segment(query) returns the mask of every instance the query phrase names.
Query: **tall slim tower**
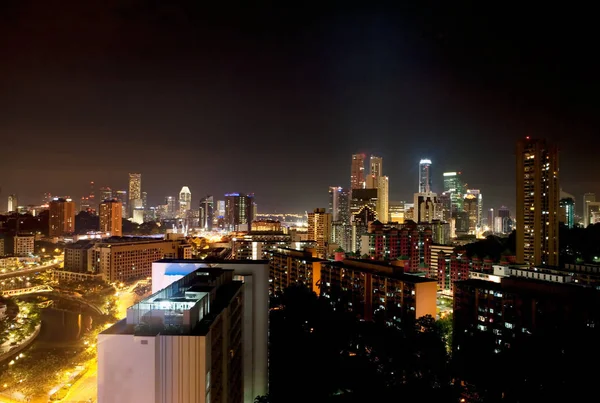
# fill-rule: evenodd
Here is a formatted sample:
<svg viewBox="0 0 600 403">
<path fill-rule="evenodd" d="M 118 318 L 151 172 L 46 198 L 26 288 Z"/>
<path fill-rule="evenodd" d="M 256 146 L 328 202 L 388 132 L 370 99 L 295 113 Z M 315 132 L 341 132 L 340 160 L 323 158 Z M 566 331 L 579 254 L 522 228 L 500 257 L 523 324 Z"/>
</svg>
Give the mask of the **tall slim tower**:
<svg viewBox="0 0 600 403">
<path fill-rule="evenodd" d="M 12 212 L 17 212 L 18 210 L 18 203 L 17 196 L 14 194 L 12 194 L 8 196 L 8 201 L 7 210 L 9 213 Z"/>
<path fill-rule="evenodd" d="M 200 227 L 205 230 L 208 231 L 212 230 L 214 214 L 214 199 L 212 195 L 207 195 L 200 200 L 199 211 L 199 219 Z"/>
<path fill-rule="evenodd" d="M 366 180 L 366 188 L 377 188 L 379 183 L 379 178 L 383 175 L 382 164 L 382 159 L 383 158 L 371 155 L 370 160 L 370 171 L 368 176 Z"/>
<path fill-rule="evenodd" d="M 126 218 L 130 217 L 128 208 L 128 202 L 127 191 L 123 190 L 117 190 L 113 195 L 115 199 L 121 202 L 122 206 L 122 218 Z"/>
<path fill-rule="evenodd" d="M 365 177 L 364 166 L 365 154 L 352 154 L 351 177 L 351 189 L 365 189 Z"/>
<path fill-rule="evenodd" d="M 559 200 L 559 164 L 557 148 L 542 139 L 532 139 L 528 137 L 517 143 L 516 155 L 517 211 L 516 223 L 517 227 L 517 262 L 533 265 L 543 265 L 558 266 L 559 260 L 558 232 Z"/>
<path fill-rule="evenodd" d="M 106 200 L 99 204 L 99 230 L 102 232 L 108 232 L 112 236 L 122 236 L 122 205 L 120 201 L 116 200 Z"/>
<path fill-rule="evenodd" d="M 431 165 L 432 163 L 430 159 L 421 159 L 419 163 L 419 193 L 430 193 L 432 188 Z"/>
<path fill-rule="evenodd" d="M 55 198 L 49 203 L 49 237 L 58 237 L 73 233 L 75 230 L 75 204 L 71 199 Z"/>
<path fill-rule="evenodd" d="M 384 224 L 389 222 L 389 178 L 386 176 L 379 176 L 377 186 L 378 192 L 376 208 L 378 220 Z"/>
<path fill-rule="evenodd" d="M 254 195 L 252 194 L 247 195 L 240 193 L 229 193 L 225 195 L 225 208 L 224 219 L 226 227 L 230 230 L 235 231 L 251 231 L 251 226 L 254 219 L 253 212 Z"/>
<path fill-rule="evenodd" d="M 183 186 L 180 192 L 179 197 L 179 214 L 180 218 L 184 218 L 187 216 L 187 212 L 191 209 L 191 192 L 188 186 Z"/>
<path fill-rule="evenodd" d="M 310 240 L 315 240 L 317 245 L 316 249 L 318 258 L 325 258 L 327 254 L 327 249 L 331 240 L 332 215 L 326 212 L 324 208 L 316 208 L 312 213 L 308 213 L 308 236 Z"/>
<path fill-rule="evenodd" d="M 586 193 L 583 197 L 583 212 L 584 228 L 588 228 L 586 227 L 590 225 L 590 213 L 589 204 L 591 203 L 595 203 L 596 201 L 596 197 L 595 193 Z"/>
<path fill-rule="evenodd" d="M 130 212 L 129 216 L 133 218 L 133 211 L 137 208 L 142 208 L 141 183 L 141 174 L 137 173 L 129 173 L 129 200 L 128 207 Z"/>
</svg>

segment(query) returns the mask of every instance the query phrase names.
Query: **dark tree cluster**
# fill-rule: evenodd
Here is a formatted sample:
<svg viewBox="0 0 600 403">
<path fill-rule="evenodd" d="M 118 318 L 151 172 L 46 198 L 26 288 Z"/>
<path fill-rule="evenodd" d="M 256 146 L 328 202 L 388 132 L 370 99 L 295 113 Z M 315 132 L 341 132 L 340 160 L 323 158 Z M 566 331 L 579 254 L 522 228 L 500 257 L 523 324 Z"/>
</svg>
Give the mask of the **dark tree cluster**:
<svg viewBox="0 0 600 403">
<path fill-rule="evenodd" d="M 431 317 L 405 324 L 402 329 L 382 323 L 360 321 L 352 313 L 334 310 L 328 299 L 318 298 L 313 292 L 302 286 L 294 286 L 285 291 L 270 315 L 270 344 L 269 349 L 270 395 L 256 400 L 272 402 L 294 402 L 298 401 L 341 402 L 375 401 L 381 399 L 396 401 L 401 396 L 408 401 L 419 398 L 440 402 L 458 402 L 456 390 L 452 387 L 446 347 L 442 330 Z"/>
<path fill-rule="evenodd" d="M 578 227 L 571 228 L 561 225 L 559 230 L 560 258 L 562 263 L 598 263 L 600 260 L 600 223 L 590 225 L 586 228 Z"/>
<path fill-rule="evenodd" d="M 495 261 L 499 261 L 503 254 L 514 255 L 516 252 L 516 231 L 514 231 L 507 237 L 500 237 L 493 235 L 489 235 L 484 239 L 468 244 L 456 249 L 464 250 L 468 257 L 478 256 L 480 258 L 486 258 L 488 257 Z"/>
</svg>

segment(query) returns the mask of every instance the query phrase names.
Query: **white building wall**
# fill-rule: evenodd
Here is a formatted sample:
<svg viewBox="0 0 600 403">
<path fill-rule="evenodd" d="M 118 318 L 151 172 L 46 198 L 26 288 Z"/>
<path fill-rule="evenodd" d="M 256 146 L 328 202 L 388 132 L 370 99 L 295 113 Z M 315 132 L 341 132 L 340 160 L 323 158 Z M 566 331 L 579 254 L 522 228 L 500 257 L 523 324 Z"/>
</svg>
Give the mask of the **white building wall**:
<svg viewBox="0 0 600 403">
<path fill-rule="evenodd" d="M 153 337 L 136 337 L 132 335 L 108 334 L 99 334 L 97 343 L 98 355 L 98 403 L 161 403 L 156 399 L 158 382 L 157 363 L 157 339 Z M 144 340 L 148 344 L 141 344 Z"/>
</svg>

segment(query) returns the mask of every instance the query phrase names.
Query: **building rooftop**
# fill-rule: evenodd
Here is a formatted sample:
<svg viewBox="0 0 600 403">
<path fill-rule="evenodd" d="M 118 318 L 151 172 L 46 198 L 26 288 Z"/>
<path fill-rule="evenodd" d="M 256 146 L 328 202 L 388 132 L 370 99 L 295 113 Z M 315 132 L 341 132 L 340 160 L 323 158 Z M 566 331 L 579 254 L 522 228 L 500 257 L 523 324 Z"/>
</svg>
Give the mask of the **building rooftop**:
<svg viewBox="0 0 600 403">
<path fill-rule="evenodd" d="M 202 259 L 181 259 L 165 258 L 159 260 L 153 263 L 172 263 L 189 264 L 208 263 L 213 264 L 217 263 L 230 264 L 258 264 L 262 265 L 270 263 L 268 260 L 259 260 L 227 259 L 212 259 L 209 261 Z"/>
<path fill-rule="evenodd" d="M 244 283 L 237 281 L 233 281 L 233 270 L 227 270 L 219 268 L 200 268 L 153 294 L 127 309 L 127 318 L 117 323 L 103 332 L 105 334 L 124 334 L 140 336 L 173 335 L 204 335 L 209 329 L 214 320 L 230 303 Z"/>
</svg>

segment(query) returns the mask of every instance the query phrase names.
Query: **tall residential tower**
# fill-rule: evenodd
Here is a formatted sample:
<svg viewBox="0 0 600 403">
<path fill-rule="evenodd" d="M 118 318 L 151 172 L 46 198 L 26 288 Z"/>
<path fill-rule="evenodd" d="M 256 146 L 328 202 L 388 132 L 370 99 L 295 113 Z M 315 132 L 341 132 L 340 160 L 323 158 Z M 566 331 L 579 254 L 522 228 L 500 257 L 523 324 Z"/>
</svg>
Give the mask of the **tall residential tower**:
<svg viewBox="0 0 600 403">
<path fill-rule="evenodd" d="M 517 262 L 533 265 L 544 265 L 557 266 L 559 262 L 558 229 L 559 195 L 559 165 L 557 148 L 544 140 L 527 137 L 517 143 L 516 157 L 517 209 L 516 223 L 517 229 Z"/>
<path fill-rule="evenodd" d="M 364 166 L 365 154 L 352 154 L 351 177 L 351 189 L 365 189 L 365 177 Z"/>
</svg>

